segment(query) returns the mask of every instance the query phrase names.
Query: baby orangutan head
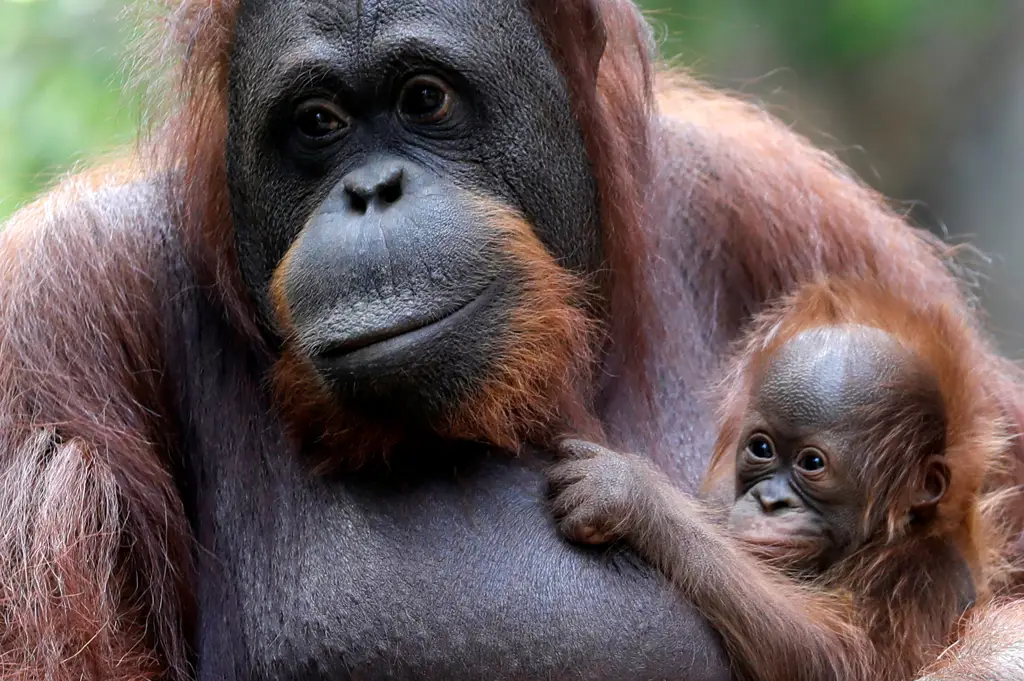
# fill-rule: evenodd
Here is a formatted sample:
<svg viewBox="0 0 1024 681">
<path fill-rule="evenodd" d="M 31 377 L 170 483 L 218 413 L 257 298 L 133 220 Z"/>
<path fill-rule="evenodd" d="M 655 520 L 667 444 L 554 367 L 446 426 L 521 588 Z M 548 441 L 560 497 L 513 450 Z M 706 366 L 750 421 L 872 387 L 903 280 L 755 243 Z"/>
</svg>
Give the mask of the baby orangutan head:
<svg viewBox="0 0 1024 681">
<path fill-rule="evenodd" d="M 730 530 L 764 557 L 801 570 L 820 571 L 858 550 L 884 529 L 890 510 L 898 507 L 908 523 L 927 521 L 947 490 L 950 473 L 943 456 L 946 422 L 943 401 L 936 381 L 923 362 L 884 331 L 859 325 L 822 326 L 801 332 L 780 346 L 755 376 L 741 427 L 736 456 L 736 498 L 729 517 Z"/>
</svg>

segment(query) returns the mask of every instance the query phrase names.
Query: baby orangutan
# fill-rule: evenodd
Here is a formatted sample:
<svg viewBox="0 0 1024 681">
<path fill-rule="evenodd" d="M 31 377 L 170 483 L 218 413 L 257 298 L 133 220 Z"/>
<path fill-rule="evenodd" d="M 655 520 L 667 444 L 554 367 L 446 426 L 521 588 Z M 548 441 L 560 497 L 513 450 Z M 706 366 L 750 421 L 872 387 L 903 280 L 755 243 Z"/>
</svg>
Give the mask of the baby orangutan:
<svg viewBox="0 0 1024 681">
<path fill-rule="evenodd" d="M 948 310 L 912 308 L 864 283 L 828 283 L 809 285 L 762 317 L 731 364 L 724 388 L 719 435 L 705 489 L 728 489 L 725 513 L 682 492 L 644 459 L 576 439 L 561 444 L 566 459 L 550 470 L 555 512 L 563 532 L 572 540 L 593 544 L 621 538 L 666 575 L 680 594 L 695 605 L 720 632 L 740 677 L 759 681 L 910 680 L 954 639 L 960 617 L 976 598 L 984 597 L 997 532 L 978 511 L 983 478 L 1005 449 L 998 410 L 961 353 L 969 328 Z"/>
</svg>

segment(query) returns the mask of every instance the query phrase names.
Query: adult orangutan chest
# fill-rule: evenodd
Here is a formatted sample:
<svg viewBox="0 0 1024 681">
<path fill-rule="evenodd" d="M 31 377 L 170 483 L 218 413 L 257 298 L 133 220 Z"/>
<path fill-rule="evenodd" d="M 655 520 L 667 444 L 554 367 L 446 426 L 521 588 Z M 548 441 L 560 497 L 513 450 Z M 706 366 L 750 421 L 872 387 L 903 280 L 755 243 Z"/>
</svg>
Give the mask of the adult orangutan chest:
<svg viewBox="0 0 1024 681">
<path fill-rule="evenodd" d="M 199 633 L 201 678 L 286 678 L 531 679 L 535 678 L 628 679 L 671 678 L 670 672 L 696 664 L 694 678 L 717 678 L 702 668 L 719 659 L 712 636 L 704 624 L 662 589 L 658 579 L 624 555 L 587 554 L 567 546 L 551 529 L 542 504 L 542 484 L 535 472 L 491 461 L 466 480 L 434 480 L 412 489 L 358 488 L 301 479 L 298 469 L 281 458 L 276 469 L 254 465 L 250 475 L 218 476 L 212 533 L 212 555 L 202 559 L 200 572 L 201 622 Z"/>
<path fill-rule="evenodd" d="M 506 679 L 573 678 L 593 680 L 727 679 L 727 668 L 716 637 L 703 620 L 674 597 L 655 574 L 626 554 L 585 551 L 570 545 L 556 533 L 547 509 L 545 483 L 537 466 L 485 453 L 455 474 L 449 469 L 399 482 L 344 475 L 328 479 L 312 475 L 299 454 L 291 450 L 266 396 L 265 369 L 241 353 L 235 356 L 220 349 L 231 345 L 214 314 L 204 315 L 201 310 L 191 332 L 168 344 L 169 366 L 182 368 L 174 378 L 184 459 L 180 485 L 198 542 L 196 587 L 198 612 L 192 636 L 199 679 Z"/>
</svg>

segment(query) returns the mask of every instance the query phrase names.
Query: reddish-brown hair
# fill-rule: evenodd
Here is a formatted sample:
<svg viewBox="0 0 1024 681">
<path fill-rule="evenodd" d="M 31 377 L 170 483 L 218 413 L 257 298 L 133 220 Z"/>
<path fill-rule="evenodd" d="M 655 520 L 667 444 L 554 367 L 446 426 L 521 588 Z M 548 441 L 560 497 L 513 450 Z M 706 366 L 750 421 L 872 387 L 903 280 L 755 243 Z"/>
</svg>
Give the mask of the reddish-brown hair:
<svg viewBox="0 0 1024 681">
<path fill-rule="evenodd" d="M 644 374 L 639 368 L 650 341 L 641 319 L 650 308 L 650 290 L 646 282 L 644 217 L 649 171 L 646 149 L 651 110 L 650 44 L 645 23 L 633 3 L 622 0 L 570 0 L 562 2 L 532 2 L 529 9 L 566 82 L 596 178 L 600 204 L 600 225 L 607 265 L 599 278 L 609 325 L 605 330 L 614 360 L 633 369 L 626 374 L 639 381 Z M 239 283 L 227 190 L 225 157 L 228 67 L 239 0 L 193 0 L 180 3 L 171 15 L 172 34 L 183 53 L 178 76 L 180 107 L 157 137 L 169 164 L 180 169 L 185 182 L 171 181 L 173 205 L 180 207 L 190 254 L 207 283 L 215 285 L 236 322 L 255 337 L 252 309 Z M 594 337 L 578 319 L 563 335 L 548 348 L 536 341 L 552 336 L 527 330 L 529 314 L 516 317 L 524 325 L 511 339 L 525 344 L 511 347 L 483 393 L 457 413 L 441 431 L 452 435 L 484 439 L 502 446 L 517 446 L 521 433 L 538 432 L 537 424 L 558 422 L 557 406 L 577 405 L 569 419 L 579 425 L 592 397 L 590 387 L 570 400 L 548 380 L 540 381 L 531 367 L 552 369 L 549 360 L 558 355 L 575 372 L 593 349 L 582 345 L 568 352 L 564 342 L 581 343 Z M 316 384 L 304 360 L 288 351 L 275 380 L 285 413 L 299 419 L 317 415 L 338 425 L 347 422 L 336 409 L 325 404 L 321 390 L 305 393 Z M 520 254 L 535 258 L 536 279 L 560 284 L 552 298 L 577 299 L 565 289 L 580 289 L 582 281 L 570 286 L 564 273 L 554 277 L 554 263 L 544 263 L 529 241 L 518 239 Z M 380 429 L 375 438 L 360 425 L 361 439 L 386 449 L 398 436 L 392 429 Z M 555 315 L 563 321 L 578 314 L 578 308 L 565 307 Z M 519 218 L 497 222 L 518 225 L 510 234 L 523 233 Z M 524 421 L 512 421 L 500 422 L 517 414 Z M 354 425 L 340 427 L 338 434 L 351 431 Z M 579 390 L 584 382 L 575 378 L 571 383 Z M 278 299 L 278 315 L 285 310 Z M 584 375 L 594 377 L 588 365 Z"/>
<path fill-rule="evenodd" d="M 496 363 L 480 386 L 467 393 L 461 404 L 430 425 L 442 437 L 485 442 L 516 452 L 525 439 L 544 443 L 567 429 L 597 434 L 601 432 L 589 412 L 594 349 L 600 328 L 585 314 L 589 294 L 583 281 L 558 265 L 537 237 L 529 223 L 513 211 L 490 200 L 476 200 L 479 219 L 490 227 L 497 251 L 510 261 L 517 280 L 518 299 L 503 337 L 483 340 Z M 409 435 L 401 416 L 394 417 L 350 414 L 331 396 L 303 354 L 294 350 L 291 338 L 286 338 L 286 353 L 275 369 L 276 402 L 288 421 L 316 433 L 317 446 L 345 452 L 345 462 L 328 457 L 321 461 L 321 470 L 328 470 L 338 465 L 359 466 L 371 458 L 386 456 L 390 448 Z M 290 263 L 287 254 L 273 276 L 271 292 L 274 309 L 287 335 L 291 332 L 290 316 L 283 290 Z"/>
<path fill-rule="evenodd" d="M 157 23 L 174 84 L 166 120 L 160 119 L 132 168 L 74 179 L 15 218 L 2 236 L 4 286 L 0 310 L 6 333 L 0 346 L 0 449 L 3 471 L 26 483 L 3 486 L 0 540 L 0 676 L 12 679 L 147 678 L 163 670 L 168 679 L 187 678 L 190 533 L 164 452 L 173 451 L 159 377 L 159 303 L 152 275 L 166 269 L 166 253 L 155 253 L 145 237 L 168 225 L 180 226 L 200 283 L 216 290 L 237 326 L 257 343 L 252 311 L 238 281 L 226 177 L 227 85 L 239 0 L 161 0 L 168 18 Z M 827 272 L 860 272 L 912 300 L 943 299 L 968 309 L 938 258 L 877 197 L 840 172 L 833 161 L 760 112 L 677 76 L 657 84 L 659 117 L 677 120 L 690 135 L 683 144 L 665 142 L 666 153 L 687 155 L 685 166 L 699 177 L 695 187 L 684 185 L 686 178 L 651 176 L 652 95 L 647 28 L 629 0 L 531 0 L 529 7 L 564 76 L 598 183 L 602 234 L 608 266 L 603 284 L 612 341 L 611 371 L 642 378 L 644 358 L 655 338 L 652 232 L 667 225 L 647 225 L 653 188 L 681 203 L 667 213 L 691 221 L 683 262 L 693 271 L 688 287 L 717 299 L 695 317 L 692 335 L 728 335 L 766 299 L 785 293 L 806 277 Z M 1021 394 L 1012 369 L 980 341 L 969 350 L 1006 413 L 1021 423 Z M 157 215 L 139 214 L 96 192 L 141 178 L 165 177 L 170 216 L 163 214 L 161 200 L 148 201 Z M 478 424 L 552 416 L 550 400 L 541 416 L 522 416 L 501 396 L 472 420 Z M 524 374 L 506 381 L 536 392 L 561 392 L 562 382 L 540 385 Z M 561 306 L 566 290 L 548 282 L 546 305 Z M 525 243 L 519 253 L 524 262 L 533 258 L 534 245 Z M 481 437 L 504 441 L 494 428 L 483 428 Z M 507 226 L 522 237 L 522 225 L 510 217 Z"/>
<path fill-rule="evenodd" d="M 530 3 L 534 19 L 565 78 L 598 186 L 602 236 L 607 264 L 606 281 L 614 360 L 633 370 L 630 375 L 643 376 L 640 366 L 652 340 L 645 318 L 653 309 L 646 257 L 651 251 L 650 230 L 646 227 L 648 190 L 652 176 L 648 149 L 653 102 L 651 58 L 652 47 L 648 26 L 634 4 L 627 0 L 569 0 L 558 2 L 535 0 Z"/>
<path fill-rule="evenodd" d="M 215 286 L 233 320 L 255 340 L 258 336 L 253 320 L 253 309 L 242 289 L 234 245 L 233 225 L 228 192 L 226 151 L 228 128 L 228 80 L 236 26 L 241 0 L 165 0 L 170 6 L 166 24 L 160 26 L 167 37 L 164 59 L 172 63 L 171 75 L 176 92 L 167 120 L 155 130 L 154 149 L 157 166 L 171 169 L 167 186 L 171 206 L 178 210 L 188 252 L 202 284 Z"/>
<path fill-rule="evenodd" d="M 940 424 L 921 422 L 914 411 L 893 414 L 883 411 L 864 413 L 863 422 L 872 426 L 863 434 L 862 451 L 853 472 L 867 498 L 862 525 L 871 534 L 865 548 L 825 570 L 827 585 L 864 599 L 864 605 L 856 605 L 862 625 L 887 652 L 887 657 L 909 674 L 928 661 L 947 635 L 954 632 L 960 612 L 963 585 L 952 575 L 940 585 L 931 586 L 927 598 L 918 593 L 930 566 L 922 541 L 948 541 L 968 567 L 978 600 L 984 602 L 1001 583 L 1010 538 L 1003 520 L 989 513 L 983 488 L 987 478 L 1006 464 L 1013 435 L 996 398 L 971 352 L 975 341 L 963 310 L 942 300 L 909 302 L 868 280 L 834 278 L 805 285 L 759 314 L 739 346 L 721 384 L 719 431 L 704 491 L 731 486 L 743 419 L 759 379 L 777 352 L 800 333 L 813 328 L 858 325 L 882 330 L 906 350 L 937 384 L 945 418 L 944 457 L 950 472 L 950 484 L 925 535 L 909 534 L 910 500 L 906 491 L 913 489 L 921 469 L 900 452 L 911 452 L 909 445 L 937 435 L 926 431 Z"/>
<path fill-rule="evenodd" d="M 942 653 L 938 661 L 922 673 L 920 681 L 1007 681 L 1024 677 L 1024 600 L 998 602 L 978 609 L 969 614 L 960 636 L 955 644 Z"/>
<path fill-rule="evenodd" d="M 0 319 L 3 325 L 0 359 L 0 678 L 16 681 L 92 678 L 125 681 L 152 677 L 168 669 L 174 679 L 187 674 L 186 645 L 191 603 L 191 536 L 170 467 L 175 444 L 164 416 L 170 412 L 162 383 L 157 262 L 162 262 L 146 227 L 167 220 L 166 213 L 148 214 L 138 201 L 124 203 L 97 190 L 139 179 L 139 168 L 130 161 L 68 179 L 44 199 L 17 214 L 0 232 Z"/>
</svg>

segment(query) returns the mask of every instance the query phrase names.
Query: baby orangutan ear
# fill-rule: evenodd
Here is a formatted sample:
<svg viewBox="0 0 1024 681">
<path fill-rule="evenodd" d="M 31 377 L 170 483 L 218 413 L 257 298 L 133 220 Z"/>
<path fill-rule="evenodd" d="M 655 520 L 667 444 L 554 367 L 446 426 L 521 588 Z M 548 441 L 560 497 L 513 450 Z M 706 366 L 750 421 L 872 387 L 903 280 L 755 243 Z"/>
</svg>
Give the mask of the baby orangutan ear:
<svg viewBox="0 0 1024 681">
<path fill-rule="evenodd" d="M 915 491 L 911 503 L 911 511 L 916 518 L 929 518 L 934 516 L 936 508 L 948 489 L 950 478 L 949 468 L 942 455 L 930 455 L 922 466 L 920 482 Z"/>
</svg>

